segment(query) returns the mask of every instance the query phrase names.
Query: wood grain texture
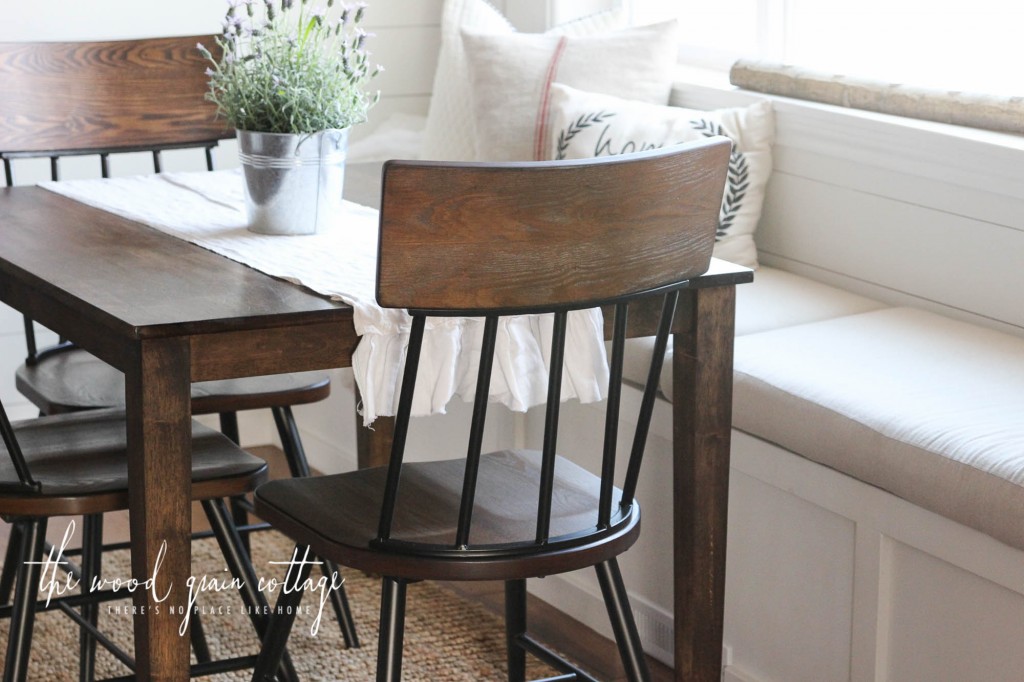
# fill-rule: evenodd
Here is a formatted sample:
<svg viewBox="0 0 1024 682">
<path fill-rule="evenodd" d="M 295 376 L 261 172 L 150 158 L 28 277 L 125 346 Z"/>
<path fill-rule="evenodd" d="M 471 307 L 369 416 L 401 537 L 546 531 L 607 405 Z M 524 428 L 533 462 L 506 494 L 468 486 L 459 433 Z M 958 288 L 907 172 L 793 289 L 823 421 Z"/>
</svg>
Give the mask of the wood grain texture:
<svg viewBox="0 0 1024 682">
<path fill-rule="evenodd" d="M 184 494 L 181 485 L 189 486 L 191 446 L 190 439 L 189 348 L 186 338 L 173 338 L 143 341 L 126 369 L 127 448 L 132 547 L 131 557 L 133 577 L 154 577 L 154 567 L 160 565 L 151 590 L 137 591 L 133 594 L 133 605 L 148 617 L 133 619 L 138 679 L 160 679 L 163 671 L 177 671 L 165 679 L 186 679 L 189 662 L 189 639 L 178 634 L 172 609 L 189 604 L 186 586 L 191 567 L 190 518 L 190 495 Z"/>
<path fill-rule="evenodd" d="M 717 682 L 721 677 L 730 442 L 731 435 L 732 377 L 735 300 L 735 287 L 697 288 L 689 292 L 691 314 L 689 330 L 674 335 L 673 382 L 675 399 L 673 403 L 674 494 L 675 652 L 675 674 L 677 680 L 689 682 Z"/>
<path fill-rule="evenodd" d="M 493 164 L 452 164 L 394 161 L 384 164 L 378 285 L 378 300 L 384 307 L 459 310 L 530 308 L 613 298 L 699 275 L 708 268 L 720 209 L 716 202 L 724 186 L 729 143 L 723 140 L 707 140 L 666 150 L 585 161 Z"/>
<path fill-rule="evenodd" d="M 234 134 L 215 118 L 215 105 L 204 100 L 206 89 L 205 62 L 195 46 L 200 41 L 210 49 L 216 49 L 212 36 L 183 37 L 104 42 L 0 43 L 0 153 L 66 151 L 147 147 L 224 139 Z"/>
</svg>

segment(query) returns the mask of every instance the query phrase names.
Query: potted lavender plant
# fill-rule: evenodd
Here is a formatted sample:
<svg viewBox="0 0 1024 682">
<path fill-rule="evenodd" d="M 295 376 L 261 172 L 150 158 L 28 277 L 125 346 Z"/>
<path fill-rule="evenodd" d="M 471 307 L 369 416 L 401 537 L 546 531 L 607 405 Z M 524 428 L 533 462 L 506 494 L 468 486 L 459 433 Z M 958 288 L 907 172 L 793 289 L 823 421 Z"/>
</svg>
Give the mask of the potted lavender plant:
<svg viewBox="0 0 1024 682">
<path fill-rule="evenodd" d="M 367 112 L 379 100 L 379 92 L 369 92 L 367 85 L 383 68 L 370 63 L 365 44 L 368 35 L 360 26 L 366 4 L 335 6 L 334 0 L 327 0 L 325 5 L 310 8 L 308 0 L 229 0 L 223 33 L 216 38 L 221 55 L 217 59 L 201 43 L 197 47 L 211 63 L 208 99 L 217 105 L 219 114 L 236 129 L 245 182 L 249 229 L 264 234 L 310 234 L 336 221 L 341 214 L 341 197 L 349 127 L 366 120 Z"/>
</svg>

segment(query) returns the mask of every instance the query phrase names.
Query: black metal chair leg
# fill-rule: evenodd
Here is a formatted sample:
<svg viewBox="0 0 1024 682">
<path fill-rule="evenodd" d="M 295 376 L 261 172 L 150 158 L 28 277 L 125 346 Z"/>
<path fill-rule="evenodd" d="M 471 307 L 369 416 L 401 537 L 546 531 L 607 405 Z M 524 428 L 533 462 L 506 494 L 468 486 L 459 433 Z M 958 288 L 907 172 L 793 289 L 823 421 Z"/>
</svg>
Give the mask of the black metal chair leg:
<svg viewBox="0 0 1024 682">
<path fill-rule="evenodd" d="M 508 682 L 524 682 L 526 673 L 526 651 L 519 644 L 517 640 L 520 636 L 525 635 L 527 626 L 527 593 L 525 580 L 510 580 L 505 582 L 505 616 L 508 671 Z"/>
<path fill-rule="evenodd" d="M 103 514 L 86 515 L 83 519 L 82 554 L 82 583 L 87 591 L 94 578 L 102 574 L 103 535 Z M 79 676 L 80 682 L 90 682 L 94 680 L 97 640 L 87 628 L 80 628 L 80 665 Z M 99 607 L 98 603 L 89 603 L 81 606 L 81 614 L 84 620 L 96 627 L 98 623 Z"/>
<path fill-rule="evenodd" d="M 218 414 L 221 432 L 235 444 L 240 446 L 240 435 L 237 412 L 223 412 Z M 249 520 L 248 513 L 244 505 L 245 497 L 238 497 L 231 500 L 231 512 L 235 526 L 242 527 L 248 525 Z M 242 541 L 247 553 L 251 553 L 251 547 L 248 533 L 243 533 Z"/>
<path fill-rule="evenodd" d="M 629 602 L 627 594 L 616 559 L 614 558 L 595 566 L 598 578 L 627 677 L 630 682 L 648 682 L 651 678 Z"/>
<path fill-rule="evenodd" d="M 10 605 L 18 569 L 21 549 L 22 525 L 19 521 L 11 524 L 7 550 L 5 556 L 3 569 L 0 573 L 0 605 Z"/>
<path fill-rule="evenodd" d="M 294 416 L 290 406 L 272 407 L 272 412 L 289 468 L 293 478 L 308 477 L 311 472 Z"/>
<path fill-rule="evenodd" d="M 406 588 L 406 581 L 383 577 L 382 585 L 378 658 L 376 682 L 400 682 L 404 631 Z"/>
<path fill-rule="evenodd" d="M 252 678 L 253 682 L 274 682 L 275 672 L 279 670 L 285 651 L 287 641 L 303 595 L 303 591 L 294 587 L 300 585 L 308 578 L 312 565 L 308 563 L 290 565 L 283 587 L 269 621 Z M 294 557 L 305 557 L 308 547 L 300 544 L 295 549 Z"/>
<path fill-rule="evenodd" d="M 197 663 L 207 663 L 212 661 L 212 655 L 209 648 L 201 618 L 199 613 L 193 613 L 190 617 L 189 637 L 191 646 L 196 658 Z"/>
<path fill-rule="evenodd" d="M 347 648 L 357 648 L 361 646 L 358 637 L 354 620 L 344 586 L 342 586 L 337 590 L 332 591 L 330 598 L 334 613 Z M 329 580 L 333 581 L 334 574 L 340 574 L 340 569 L 334 561 L 322 560 L 321 567 L 323 574 Z"/>
<path fill-rule="evenodd" d="M 4 682 L 26 682 L 35 611 L 35 603 L 42 566 L 38 559 L 42 555 L 47 523 L 47 519 L 35 519 L 27 523 L 23 529 L 18 571 L 11 619 L 6 661 L 4 671 Z"/>
<path fill-rule="evenodd" d="M 310 477 L 311 472 L 294 416 L 289 406 L 271 408 L 292 478 Z M 355 624 L 344 588 L 331 593 L 331 604 L 347 647 L 357 649 L 360 645 Z M 322 566 L 324 575 L 331 579 L 333 573 L 339 573 L 339 568 L 336 563 L 325 560 Z"/>
<path fill-rule="evenodd" d="M 255 631 L 262 642 L 267 630 L 269 619 L 266 615 L 268 603 L 263 593 L 257 589 L 258 581 L 249 555 L 245 553 L 240 536 L 235 526 L 231 524 L 227 506 L 222 499 L 202 501 L 203 508 L 233 578 L 237 579 L 241 582 L 240 596 L 248 612 Z M 285 649 L 278 675 L 281 682 L 297 682 L 299 678 L 288 653 Z"/>
</svg>

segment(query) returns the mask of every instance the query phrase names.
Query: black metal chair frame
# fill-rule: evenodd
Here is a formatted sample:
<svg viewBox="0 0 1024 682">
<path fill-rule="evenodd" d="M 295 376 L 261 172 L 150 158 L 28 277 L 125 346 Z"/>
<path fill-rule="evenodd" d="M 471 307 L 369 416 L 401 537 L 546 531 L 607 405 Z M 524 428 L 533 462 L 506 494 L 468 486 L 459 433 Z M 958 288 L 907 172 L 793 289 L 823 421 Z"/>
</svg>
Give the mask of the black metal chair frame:
<svg viewBox="0 0 1024 682">
<path fill-rule="evenodd" d="M 506 311 L 474 311 L 486 317 L 457 535 L 451 545 L 414 544 L 391 538 L 391 527 L 395 512 L 425 322 L 427 316 L 464 315 L 466 311 L 410 310 L 412 324 L 377 539 L 374 544 L 382 553 L 390 550 L 413 551 L 420 556 L 474 558 L 481 561 L 544 552 L 552 553 L 590 543 L 598 537 L 627 532 L 639 521 L 639 506 L 635 493 L 679 290 L 685 282 L 608 301 L 590 301 L 584 306 Z M 477 471 L 479 467 L 493 357 L 499 317 L 509 314 L 542 314 L 554 312 L 554 320 L 536 532 L 533 541 L 478 547 L 469 545 Z M 611 304 L 616 306 L 601 474 L 602 488 L 595 529 L 558 537 L 549 537 L 550 510 L 553 491 L 562 371 L 567 317 L 569 310 Z M 664 296 L 664 304 L 619 504 L 613 504 L 617 432 L 629 302 L 654 295 Z M 550 680 L 585 680 L 593 682 L 593 678 L 544 646 L 526 633 L 526 579 L 506 580 L 506 623 L 510 681 L 525 679 L 526 653 L 531 653 L 563 674 Z M 617 561 L 613 558 L 595 566 L 622 660 L 631 682 L 651 679 Z M 400 680 L 407 579 L 383 577 L 377 679 L 390 682 Z M 283 652 L 295 616 L 278 615 L 273 618 L 253 680 L 270 679 Z M 278 598 L 276 613 L 295 614 L 303 592 L 293 591 Z M 293 566 L 286 578 L 286 584 L 299 584 L 307 578 L 312 565 Z M 308 548 L 300 544 L 296 550 L 301 557 Z"/>
</svg>

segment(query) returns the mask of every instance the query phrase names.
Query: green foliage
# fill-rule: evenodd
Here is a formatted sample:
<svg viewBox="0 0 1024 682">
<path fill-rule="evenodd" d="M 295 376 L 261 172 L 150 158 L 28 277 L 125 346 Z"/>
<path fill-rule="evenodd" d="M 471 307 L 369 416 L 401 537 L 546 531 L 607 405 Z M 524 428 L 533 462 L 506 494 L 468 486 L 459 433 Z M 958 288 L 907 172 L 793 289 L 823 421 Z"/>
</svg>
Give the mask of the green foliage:
<svg viewBox="0 0 1024 682">
<path fill-rule="evenodd" d="M 207 98 L 217 105 L 219 114 L 237 129 L 262 132 L 306 134 L 328 129 L 344 128 L 365 121 L 368 110 L 379 100 L 379 92 L 367 92 L 367 83 L 384 69 L 378 64 L 371 67 L 365 43 L 369 35 L 360 26 L 366 4 L 342 6 L 333 11 L 334 0 L 316 8 L 309 8 L 306 0 L 228 0 L 229 8 L 225 17 L 223 34 L 216 39 L 222 53 L 218 61 L 201 43 L 196 47 L 214 65 L 205 72 L 210 78 Z"/>
</svg>

